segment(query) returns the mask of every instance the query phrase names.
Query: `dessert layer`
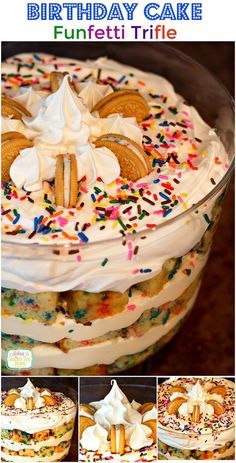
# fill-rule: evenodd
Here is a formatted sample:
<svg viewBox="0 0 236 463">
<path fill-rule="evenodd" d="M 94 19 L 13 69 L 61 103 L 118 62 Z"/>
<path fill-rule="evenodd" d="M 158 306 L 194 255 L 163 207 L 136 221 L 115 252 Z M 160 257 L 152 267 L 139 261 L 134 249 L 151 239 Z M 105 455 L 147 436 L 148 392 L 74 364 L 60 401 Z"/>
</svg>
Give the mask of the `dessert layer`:
<svg viewBox="0 0 236 463">
<path fill-rule="evenodd" d="M 214 188 L 228 168 L 228 160 L 224 149 L 214 130 L 204 123 L 198 113 L 179 96 L 165 79 L 102 58 L 94 62 L 83 62 L 43 55 L 26 54 L 11 58 L 3 66 L 3 91 L 13 96 L 20 87 L 36 86 L 36 97 L 29 88 L 16 96 L 31 108 L 32 98 L 39 102 L 43 95 L 38 93 L 39 89 L 48 94 L 49 86 L 49 73 L 56 69 L 72 72 L 84 105 L 88 105 L 89 89 L 86 97 L 81 91 L 81 81 L 86 82 L 99 78 L 100 84 L 109 85 L 112 91 L 122 88 L 137 89 L 147 101 L 150 109 L 150 116 L 138 126 L 143 135 L 142 144 L 152 161 L 153 171 L 146 177 L 133 183 L 119 177 L 111 183 L 103 183 L 98 176 L 91 187 L 84 179 L 81 183 L 79 201 L 76 210 L 55 208 L 54 193 L 46 181 L 41 191 L 27 192 L 8 184 L 3 185 L 3 226 L 4 238 L 17 244 L 3 245 L 3 284 L 7 287 L 30 292 L 80 290 L 99 292 L 105 290 L 124 291 L 132 285 L 156 275 L 160 272 L 164 262 L 172 256 L 181 257 L 198 243 L 210 223 L 214 201 L 209 200 L 198 214 L 190 213 L 187 221 L 185 216 L 173 223 L 168 221 L 195 204 Z M 102 132 L 101 125 L 131 137 L 140 139 L 140 131 L 134 121 L 126 121 L 120 116 L 107 121 L 85 111 L 92 142 Z M 78 140 L 75 136 L 71 121 L 64 121 L 63 130 L 56 131 L 57 113 L 52 111 L 51 132 L 53 140 L 50 145 L 48 133 L 44 141 L 44 146 L 52 157 L 68 144 L 77 150 Z M 3 130 L 24 130 L 18 121 L 4 120 Z M 72 243 L 80 245 L 71 249 L 73 255 L 66 249 L 56 249 L 56 245 Z M 46 246 L 39 249 L 28 245 L 36 242 L 54 245 L 49 250 Z M 71 109 L 69 103 L 74 98 L 68 87 L 66 109 Z M 43 119 L 40 114 L 38 121 L 41 130 L 43 126 Z M 60 92 L 57 108 L 63 106 Z M 163 224 L 156 232 L 152 233 L 152 229 Z M 20 247 L 17 243 L 27 243 L 27 247 Z M 28 121 L 28 126 L 35 127 L 33 121 Z M 72 107 L 77 115 L 80 109 Z M 83 105 L 80 98 L 77 107 Z M 42 149 L 42 139 L 39 135 L 39 141 Z M 143 233 L 136 237 L 137 230 Z M 17 218 L 13 218 L 14 210 Z"/>
<path fill-rule="evenodd" d="M 79 455 L 79 461 L 82 462 L 110 461 L 118 463 L 136 463 L 157 462 L 157 447 L 154 443 L 152 446 L 143 448 L 139 451 L 126 451 L 122 456 L 108 452 L 101 453 L 97 452 L 90 452 L 80 448 Z"/>
<path fill-rule="evenodd" d="M 67 448 L 59 452 L 54 452 L 54 450 L 52 450 L 52 455 L 50 452 L 48 456 L 38 455 L 37 454 L 33 456 L 22 456 L 13 454 L 12 455 L 10 450 L 4 449 L 2 451 L 2 455 L 3 461 L 7 461 L 20 462 L 24 463 L 27 461 L 37 461 L 35 462 L 45 461 L 50 463 L 54 461 L 62 461 L 68 453 L 69 449 Z M 11 453 L 6 453 L 9 452 Z"/>
<path fill-rule="evenodd" d="M 92 339 L 113 331 L 132 325 L 145 311 L 153 307 L 157 307 L 170 301 L 177 299 L 194 280 L 203 268 L 207 260 L 208 254 L 204 255 L 193 253 L 188 260 L 184 262 L 179 271 L 175 274 L 174 278 L 168 281 L 158 295 L 150 297 L 134 289 L 127 305 L 124 311 L 113 316 L 109 316 L 104 319 L 98 319 L 91 322 L 90 326 L 77 323 L 63 314 L 58 314 L 56 322 L 51 325 L 47 325 L 34 320 L 23 320 L 21 317 L 7 316 L 2 316 L 2 331 L 7 334 L 11 334 L 21 336 L 29 336 L 33 339 L 48 343 L 54 343 L 64 338 L 80 341 Z"/>
<path fill-rule="evenodd" d="M 71 440 L 73 434 L 73 430 L 69 431 L 61 437 L 59 438 L 52 437 L 48 439 L 40 441 L 41 442 L 35 442 L 31 441 L 30 443 L 25 444 L 21 442 L 16 442 L 9 440 L 5 439 L 1 439 L 1 444 L 4 448 L 18 452 L 19 450 L 28 449 L 33 450 L 37 453 L 43 446 L 50 447 L 55 447 L 59 445 L 62 442 Z"/>
<path fill-rule="evenodd" d="M 181 460 L 185 459 L 192 460 L 211 460 L 209 461 L 216 460 L 222 460 L 226 459 L 235 460 L 235 446 L 233 442 L 228 442 L 225 446 L 219 449 L 212 451 L 187 451 L 185 450 L 178 452 L 178 449 L 169 447 L 164 451 L 160 450 L 158 453 L 158 456 L 162 456 L 167 460 L 176 460 L 180 459 Z"/>
<path fill-rule="evenodd" d="M 77 348 L 71 350 L 67 353 L 62 352 L 59 348 L 46 344 L 33 348 L 34 360 L 34 367 L 36 368 L 55 367 L 53 368 L 77 369 L 84 368 L 101 363 L 106 365 L 112 363 L 120 357 L 128 354 L 131 355 L 144 350 L 156 342 L 173 328 L 182 319 L 183 319 L 192 307 L 196 298 L 198 290 L 197 290 L 187 305 L 185 310 L 163 325 L 151 328 L 147 333 L 140 337 L 131 337 L 127 339 L 120 338 L 110 341 L 106 341 L 97 345 L 87 346 Z M 6 352 L 3 351 L 3 359 L 6 358 Z"/>
</svg>

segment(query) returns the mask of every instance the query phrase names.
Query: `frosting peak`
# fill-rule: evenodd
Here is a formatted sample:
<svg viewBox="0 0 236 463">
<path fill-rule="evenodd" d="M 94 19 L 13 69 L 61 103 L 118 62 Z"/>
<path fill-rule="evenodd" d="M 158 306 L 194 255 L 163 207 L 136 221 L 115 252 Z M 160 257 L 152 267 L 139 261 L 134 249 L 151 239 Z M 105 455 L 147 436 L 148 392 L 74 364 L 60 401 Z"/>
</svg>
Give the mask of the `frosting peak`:
<svg viewBox="0 0 236 463">
<path fill-rule="evenodd" d="M 96 424 L 96 425 L 88 427 L 83 433 L 81 440 L 81 443 L 83 447 L 92 451 L 96 451 L 99 450 L 100 452 L 104 452 L 108 450 L 109 446 L 108 441 L 108 431 L 101 426 L 100 424 Z"/>
<path fill-rule="evenodd" d="M 147 426 L 140 423 L 136 423 L 131 425 L 126 429 L 126 439 L 128 444 L 131 448 L 133 450 L 137 450 L 146 446 L 148 446 L 152 445 L 153 441 L 154 440 L 150 437 L 152 433 L 151 429 Z"/>
<path fill-rule="evenodd" d="M 83 104 L 81 99 L 76 94 L 71 87 L 69 77 L 65 76 L 59 89 L 54 93 L 34 103 L 30 108 L 31 113 L 36 115 L 31 118 L 27 117 L 23 119 L 26 126 L 34 132 L 34 137 L 36 141 L 51 144 L 70 144 L 75 143 L 82 139 L 86 144 L 90 132 L 88 124 L 92 122 L 93 119 L 89 112 Z"/>
</svg>

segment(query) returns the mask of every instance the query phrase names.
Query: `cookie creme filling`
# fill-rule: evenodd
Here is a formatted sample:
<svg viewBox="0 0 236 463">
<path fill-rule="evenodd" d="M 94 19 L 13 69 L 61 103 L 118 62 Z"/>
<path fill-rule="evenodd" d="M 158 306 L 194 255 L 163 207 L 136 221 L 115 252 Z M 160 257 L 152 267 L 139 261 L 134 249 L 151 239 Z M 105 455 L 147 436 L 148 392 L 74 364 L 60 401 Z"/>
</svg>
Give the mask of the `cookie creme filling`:
<svg viewBox="0 0 236 463">
<path fill-rule="evenodd" d="M 219 449 L 229 442 L 233 442 L 235 433 L 234 428 L 234 383 L 223 378 L 200 378 L 195 385 L 195 378 L 172 378 L 158 387 L 158 434 L 160 441 L 172 447 L 179 449 L 191 450 L 212 451 Z M 178 393 L 174 393 L 174 397 L 170 397 L 170 392 L 171 386 L 176 384 L 185 387 L 188 393 L 183 395 L 189 399 L 180 410 L 177 416 L 169 414 L 167 408 L 170 400 L 171 400 L 184 394 Z M 219 417 L 214 413 L 211 406 L 207 404 L 208 399 L 215 400 L 223 404 L 224 411 Z M 201 412 L 200 419 L 196 424 L 191 420 L 191 413 L 192 407 L 195 403 L 199 403 Z M 214 386 L 224 386 L 227 392 L 223 398 L 217 394 L 210 394 L 210 389 Z"/>
<path fill-rule="evenodd" d="M 23 122 L 4 118 L 2 126 L 4 131 L 18 130 L 33 140 L 34 147 L 29 149 L 33 157 L 23 150 L 12 165 L 11 174 L 17 186 L 11 183 L 3 185 L 3 232 L 5 242 L 3 252 L 3 286 L 35 293 L 45 291 L 82 290 L 96 292 L 104 290 L 124 291 L 132 285 L 149 278 L 159 273 L 166 259 L 184 255 L 199 241 L 209 224 L 214 200 L 207 201 L 202 212 L 193 212 L 173 223 L 167 221 L 187 210 L 207 195 L 222 178 L 229 167 L 228 157 L 218 136 L 201 118 L 195 109 L 187 104 L 182 97 L 176 94 L 171 84 L 159 76 L 122 65 L 106 58 L 85 62 L 43 55 L 24 54 L 9 59 L 2 65 L 3 77 L 2 89 L 8 95 L 25 103 L 33 118 L 23 117 Z M 113 153 L 109 150 L 99 151 L 92 146 L 95 138 L 111 130 L 137 141 L 150 156 L 153 168 L 148 176 L 133 183 L 119 176 L 119 167 Z M 55 155 L 72 150 L 76 152 L 80 174 L 80 193 L 77 207 L 73 209 L 56 208 L 52 184 Z M 138 125 L 135 118 L 116 116 L 101 119 L 97 113 L 91 113 L 93 104 L 112 91 L 120 88 L 138 89 L 149 105 L 150 117 Z M 79 96 L 74 93 L 66 77 L 57 92 L 49 95 L 49 73 L 57 69 L 70 72 Z M 71 254 L 65 250 L 70 243 L 79 247 L 79 253 Z M 63 255 L 57 255 L 52 252 L 56 245 L 63 245 Z M 9 82 L 8 74 L 14 74 L 13 84 Z M 49 246 L 29 246 L 38 243 Z M 99 73 L 99 85 L 95 82 Z M 28 244 L 22 248 L 17 244 Z M 164 224 L 162 228 L 153 229 Z"/>
</svg>

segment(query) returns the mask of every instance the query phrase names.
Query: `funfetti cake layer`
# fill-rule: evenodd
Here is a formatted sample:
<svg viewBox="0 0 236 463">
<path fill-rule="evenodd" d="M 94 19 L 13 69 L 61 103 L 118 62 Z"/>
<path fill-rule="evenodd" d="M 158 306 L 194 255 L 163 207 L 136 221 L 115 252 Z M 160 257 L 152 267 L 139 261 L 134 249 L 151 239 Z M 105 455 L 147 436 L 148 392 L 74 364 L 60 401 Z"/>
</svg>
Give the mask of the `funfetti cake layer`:
<svg viewBox="0 0 236 463">
<path fill-rule="evenodd" d="M 156 436 L 156 427 L 157 413 L 156 404 L 151 402 L 141 405 L 134 400 L 130 403 L 126 396 L 119 387 L 116 380 L 112 380 L 112 389 L 103 400 L 80 405 L 79 415 L 80 433 L 80 451 L 79 460 L 83 462 L 91 462 L 111 460 L 118 463 L 135 462 L 143 462 L 156 461 L 157 457 Z"/>
<path fill-rule="evenodd" d="M 70 447 L 70 443 L 72 438 L 76 413 L 76 407 L 73 401 L 62 393 L 58 392 L 53 392 L 48 389 L 42 388 L 35 388 L 29 379 L 23 387 L 3 392 L 1 400 L 1 439 L 2 455 L 3 461 L 59 461 L 67 455 Z"/>
<path fill-rule="evenodd" d="M 233 458 L 234 452 L 234 439 L 235 433 L 234 429 L 235 415 L 234 400 L 235 402 L 235 388 L 234 383 L 223 378 L 173 378 L 158 386 L 158 428 L 159 448 L 160 454 L 164 455 L 167 459 L 183 458 L 188 459 L 222 459 L 230 457 Z"/>
<path fill-rule="evenodd" d="M 18 243 L 27 243 L 19 266 L 19 249 L 9 256 L 3 256 L 4 273 L 2 282 L 6 287 L 32 292 L 73 290 L 77 289 L 96 292 L 104 290 L 124 291 L 131 285 L 150 278 L 160 272 L 163 264 L 168 258 L 182 256 L 199 242 L 211 219 L 212 203 L 205 204 L 204 214 L 192 214 L 187 222 L 184 218 L 176 223 L 160 229 L 157 233 L 149 233 L 155 226 L 166 222 L 195 204 L 214 188 L 228 168 L 228 158 L 216 133 L 204 123 L 195 109 L 184 102 L 183 98 L 176 94 L 171 84 L 161 77 L 134 69 L 103 58 L 96 61 L 83 62 L 46 55 L 24 54 L 12 58 L 2 65 L 3 77 L 2 90 L 27 107 L 34 114 L 32 118 L 23 118 L 27 128 L 18 120 L 12 121 L 5 118 L 2 125 L 3 131 L 16 130 L 25 133 L 37 146 L 37 150 L 29 148 L 32 156 L 17 161 L 11 171 L 17 184 L 33 188 L 33 192 L 25 191 L 9 183 L 3 186 L 3 227 L 4 239 Z M 106 131 L 126 135 L 144 147 L 154 168 L 148 176 L 136 182 L 130 182 L 123 178 L 118 177 L 111 181 L 117 173 L 113 158 L 100 153 L 95 169 L 91 162 L 84 166 L 84 144 L 92 161 L 94 152 L 91 142 Z M 55 206 L 54 191 L 46 179 L 43 183 L 40 176 L 29 169 L 33 158 L 37 164 L 41 150 L 48 155 L 43 159 L 52 170 L 55 155 L 69 149 L 78 153 L 81 171 L 86 178 L 80 176 L 80 192 L 77 207 L 70 210 Z M 135 118 L 125 118 L 116 115 L 103 119 L 99 118 L 97 113 L 90 114 L 94 103 L 105 95 L 119 89 L 137 89 L 149 104 L 150 116 L 138 125 Z M 48 257 L 31 249 L 30 244 L 31 243 L 53 244 L 64 243 L 83 244 L 79 253 L 63 256 L 46 252 Z M 49 99 L 49 73 L 56 70 L 70 72 L 82 100 L 75 97 L 67 79 L 54 97 Z M 144 231 L 134 242 L 134 235 L 138 231 Z M 47 127 L 43 123 L 42 114 L 47 116 Z M 51 262 L 55 271 L 51 277 Z M 59 107 L 64 115 L 59 117 Z M 99 85 L 95 84 L 99 75 Z M 123 235 L 127 237 L 125 241 L 121 239 Z M 120 237 L 119 241 L 109 241 Z M 101 179 L 105 174 L 105 183 Z M 46 99 L 42 106 L 42 98 Z M 41 105 L 40 116 L 38 110 Z"/>
</svg>

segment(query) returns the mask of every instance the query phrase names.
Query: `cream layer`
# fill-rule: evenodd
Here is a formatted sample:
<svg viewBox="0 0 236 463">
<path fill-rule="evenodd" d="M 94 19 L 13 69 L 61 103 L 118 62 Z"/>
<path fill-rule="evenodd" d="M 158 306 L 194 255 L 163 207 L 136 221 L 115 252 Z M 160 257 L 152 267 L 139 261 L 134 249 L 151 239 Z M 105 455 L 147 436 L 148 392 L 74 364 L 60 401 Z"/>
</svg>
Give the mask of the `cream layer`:
<svg viewBox="0 0 236 463">
<path fill-rule="evenodd" d="M 64 338 L 68 338 L 78 341 L 88 340 L 97 337 L 102 336 L 110 331 L 118 330 L 131 325 L 136 322 L 141 315 L 147 310 L 161 305 L 178 298 L 194 280 L 206 263 L 209 254 L 204 255 L 199 255 L 190 276 L 185 275 L 182 270 L 178 271 L 174 278 L 166 283 L 158 295 L 152 297 L 144 296 L 135 289 L 124 311 L 118 314 L 101 319 L 97 319 L 91 322 L 91 326 L 86 326 L 80 323 L 76 323 L 74 319 L 68 318 L 63 314 L 59 314 L 55 323 L 51 325 L 47 325 L 35 320 L 24 320 L 18 317 L 12 316 L 2 316 L 2 331 L 7 334 L 23 336 L 27 336 L 40 341 L 48 343 L 54 343 Z M 135 310 L 130 309 L 131 306 L 136 306 Z"/>
<path fill-rule="evenodd" d="M 195 301 L 200 285 L 187 305 L 186 309 L 166 323 L 165 325 L 155 326 L 146 332 L 143 336 L 137 337 L 130 337 L 125 339 L 121 337 L 100 343 L 96 345 L 85 346 L 73 349 L 66 353 L 61 350 L 57 346 L 48 344 L 37 346 L 32 349 L 34 360 L 33 368 L 42 368 L 49 367 L 71 369 L 80 369 L 102 363 L 107 365 L 113 363 L 119 358 L 125 355 L 132 355 L 142 351 L 158 341 L 180 322 L 192 307 Z M 7 352 L 3 350 L 2 355 L 3 359 L 6 360 Z"/>
</svg>

